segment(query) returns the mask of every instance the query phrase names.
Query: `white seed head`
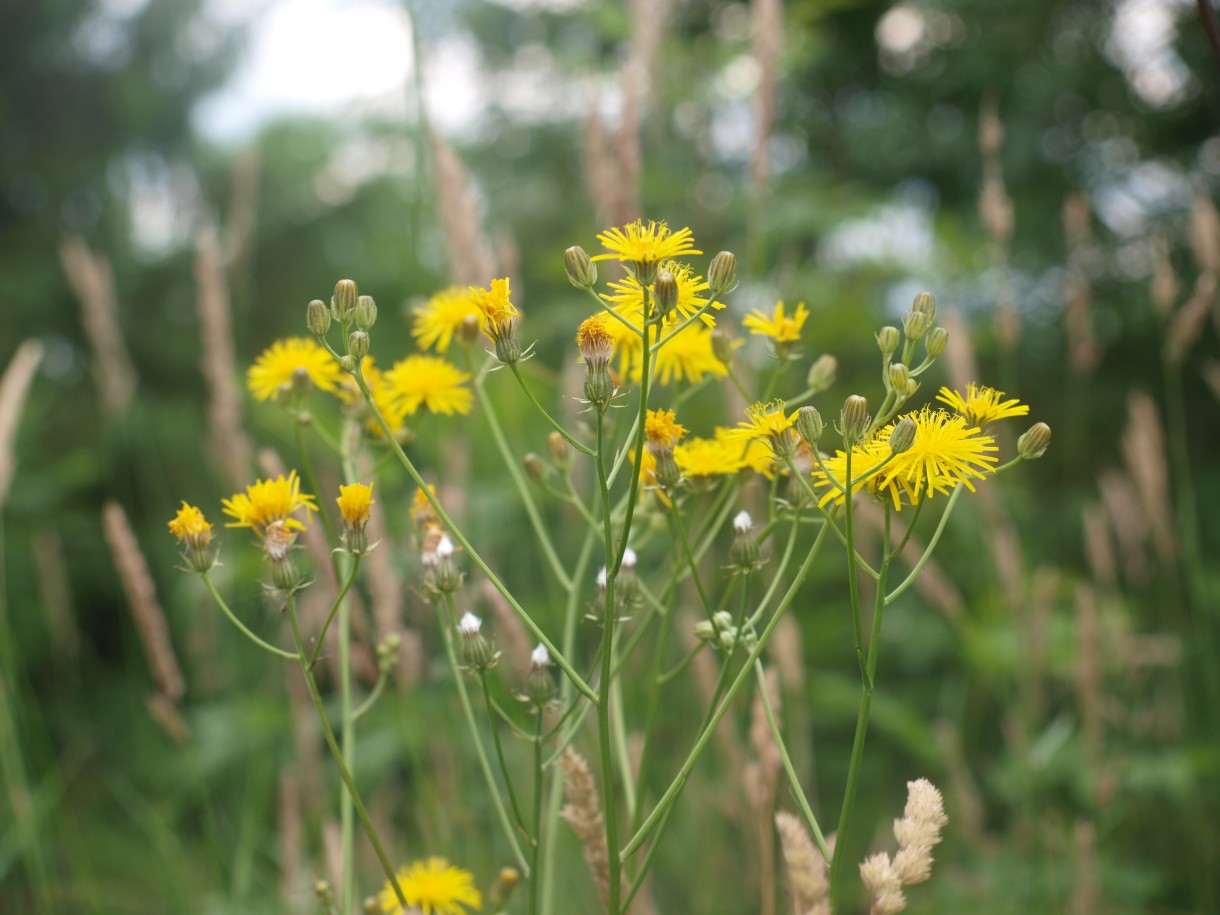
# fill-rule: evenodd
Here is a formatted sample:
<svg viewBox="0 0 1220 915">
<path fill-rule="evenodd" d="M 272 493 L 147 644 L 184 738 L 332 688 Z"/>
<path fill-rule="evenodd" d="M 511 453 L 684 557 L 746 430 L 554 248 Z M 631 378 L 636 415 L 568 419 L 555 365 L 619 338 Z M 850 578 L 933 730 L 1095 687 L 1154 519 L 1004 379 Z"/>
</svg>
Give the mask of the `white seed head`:
<svg viewBox="0 0 1220 915">
<path fill-rule="evenodd" d="M 551 662 L 549 653 L 545 645 L 540 643 L 536 647 L 531 654 L 531 664 L 533 668 L 546 668 L 550 666 Z"/>
<path fill-rule="evenodd" d="M 435 551 L 438 559 L 445 559 L 451 557 L 455 550 L 453 543 L 447 535 L 443 535 L 437 544 Z"/>
<path fill-rule="evenodd" d="M 471 612 L 464 613 L 459 622 L 459 632 L 464 636 L 472 636 L 478 634 L 481 628 L 482 620 Z"/>
<path fill-rule="evenodd" d="M 629 570 L 634 569 L 637 561 L 637 555 L 635 551 L 629 547 L 624 550 L 621 564 L 622 568 Z"/>
<path fill-rule="evenodd" d="M 752 519 L 748 512 L 744 510 L 736 515 L 733 520 L 733 526 L 735 531 L 740 534 L 745 534 L 749 532 L 753 525 Z"/>
</svg>

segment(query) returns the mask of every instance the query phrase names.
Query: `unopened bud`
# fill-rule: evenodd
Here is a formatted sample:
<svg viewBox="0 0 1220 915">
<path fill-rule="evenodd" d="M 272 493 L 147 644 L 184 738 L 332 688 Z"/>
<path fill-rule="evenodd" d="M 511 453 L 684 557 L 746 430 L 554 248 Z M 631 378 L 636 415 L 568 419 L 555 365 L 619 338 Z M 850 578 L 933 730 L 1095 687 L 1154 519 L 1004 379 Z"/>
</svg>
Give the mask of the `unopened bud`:
<svg viewBox="0 0 1220 915">
<path fill-rule="evenodd" d="M 566 249 L 564 253 L 565 267 L 568 279 L 573 286 L 584 289 L 591 288 L 597 281 L 597 267 L 581 246 L 573 246 Z"/>
<path fill-rule="evenodd" d="M 929 292 L 921 291 L 914 298 L 911 311 L 926 315 L 929 325 L 935 322 L 936 312 L 936 301 L 934 295 Z"/>
<path fill-rule="evenodd" d="M 712 622 L 705 620 L 700 620 L 694 624 L 694 633 L 697 639 L 704 642 L 711 642 L 716 636 L 716 629 Z"/>
<path fill-rule="evenodd" d="M 732 349 L 732 338 L 723 328 L 717 327 L 712 331 L 711 344 L 713 354 L 718 361 L 727 366 L 730 362 Z"/>
<path fill-rule="evenodd" d="M 914 443 L 917 431 L 917 425 L 913 419 L 908 416 L 900 420 L 895 426 L 889 438 L 889 447 L 894 454 L 899 454 L 910 450 Z"/>
<path fill-rule="evenodd" d="M 721 251 L 713 257 L 710 263 L 708 275 L 708 282 L 710 295 L 713 299 L 733 290 L 737 286 L 736 271 L 736 258 L 731 252 Z"/>
<path fill-rule="evenodd" d="M 884 358 L 888 359 L 894 355 L 900 344 L 900 336 L 897 328 L 890 326 L 886 326 L 881 329 L 876 336 L 877 343 Z"/>
<path fill-rule="evenodd" d="M 336 284 L 332 301 L 332 307 L 335 319 L 345 323 L 350 320 L 358 299 L 358 290 L 355 282 L 349 279 L 343 279 Z"/>
<path fill-rule="evenodd" d="M 549 703 L 556 696 L 557 688 L 550 670 L 552 664 L 549 653 L 544 645 L 540 644 L 531 652 L 531 666 L 527 681 L 526 693 L 529 699 L 535 706 L 542 707 Z"/>
<path fill-rule="evenodd" d="M 523 459 L 523 464 L 528 477 L 535 483 L 541 485 L 546 481 L 548 470 L 546 464 L 540 456 L 535 453 L 531 452 L 525 455 Z"/>
<path fill-rule="evenodd" d="M 917 341 L 922 338 L 927 331 L 931 328 L 932 322 L 924 312 L 910 311 L 904 318 L 904 330 L 907 338 L 911 341 Z"/>
<path fill-rule="evenodd" d="M 673 273 L 667 270 L 663 270 L 658 273 L 653 287 L 654 301 L 657 313 L 663 316 L 668 315 L 677 305 L 679 294 L 679 288 L 676 278 Z"/>
<path fill-rule="evenodd" d="M 867 400 L 859 395 L 852 395 L 847 398 L 841 412 L 840 421 L 840 428 L 845 444 L 849 448 L 862 438 L 869 425 L 871 418 L 868 412 Z"/>
<path fill-rule="evenodd" d="M 902 363 L 893 363 L 889 366 L 888 373 L 888 378 L 891 388 L 904 395 L 911 377 L 908 367 Z"/>
<path fill-rule="evenodd" d="M 486 670 L 494 665 L 496 658 L 495 653 L 486 639 L 481 633 L 482 621 L 472 613 L 466 612 L 458 623 L 458 629 L 462 639 L 463 660 L 466 666 L 474 670 Z"/>
<path fill-rule="evenodd" d="M 735 536 L 730 549 L 730 568 L 738 574 L 747 574 L 757 569 L 759 565 L 759 552 L 758 541 L 753 529 L 752 520 L 747 512 L 742 511 L 734 519 L 733 524 Z"/>
<path fill-rule="evenodd" d="M 343 355 L 339 360 L 339 364 L 342 371 L 349 374 L 352 374 L 356 371 L 357 361 L 352 355 Z"/>
<path fill-rule="evenodd" d="M 362 911 L 363 915 L 381 915 L 384 910 L 378 898 L 370 896 L 365 898 L 362 902 Z"/>
<path fill-rule="evenodd" d="M 822 418 L 818 410 L 811 406 L 804 406 L 798 409 L 795 426 L 800 435 L 810 446 L 815 446 L 822 433 L 824 426 Z"/>
<path fill-rule="evenodd" d="M 369 338 L 367 332 L 360 330 L 352 332 L 348 338 L 348 350 L 353 359 L 357 361 L 362 360 L 369 350 Z"/>
<path fill-rule="evenodd" d="M 321 300 L 312 300 L 307 307 L 307 326 L 311 333 L 320 337 L 325 336 L 329 329 L 331 322 L 330 311 Z"/>
<path fill-rule="evenodd" d="M 291 393 L 297 397 L 302 398 L 309 394 L 313 387 L 312 379 L 306 369 L 302 367 L 298 367 L 293 372 L 291 379 Z"/>
<path fill-rule="evenodd" d="M 571 466 L 571 447 L 564 437 L 557 431 L 552 431 L 547 438 L 547 444 L 552 463 L 562 473 L 566 472 Z"/>
<path fill-rule="evenodd" d="M 1018 453 L 1023 459 L 1030 460 L 1041 458 L 1049 446 L 1052 435 L 1052 430 L 1046 423 L 1040 422 L 1032 426 L 1018 438 L 1017 447 Z"/>
<path fill-rule="evenodd" d="M 927 357 L 931 359 L 939 358 L 944 352 L 947 347 L 949 339 L 949 332 L 943 327 L 938 326 L 931 329 L 924 339 Z"/>
<path fill-rule="evenodd" d="M 356 327 L 363 331 L 369 331 L 377 319 L 377 307 L 372 296 L 362 295 L 358 297 L 353 317 Z"/>
<path fill-rule="evenodd" d="M 825 390 L 833 384 L 837 373 L 837 361 L 835 357 L 829 354 L 823 354 L 811 366 L 807 376 L 807 385 L 811 393 L 816 394 Z"/>
<path fill-rule="evenodd" d="M 328 909 L 334 907 L 335 901 L 333 890 L 329 882 L 320 878 L 314 882 L 313 886 L 314 892 L 319 902 L 323 907 Z"/>
</svg>

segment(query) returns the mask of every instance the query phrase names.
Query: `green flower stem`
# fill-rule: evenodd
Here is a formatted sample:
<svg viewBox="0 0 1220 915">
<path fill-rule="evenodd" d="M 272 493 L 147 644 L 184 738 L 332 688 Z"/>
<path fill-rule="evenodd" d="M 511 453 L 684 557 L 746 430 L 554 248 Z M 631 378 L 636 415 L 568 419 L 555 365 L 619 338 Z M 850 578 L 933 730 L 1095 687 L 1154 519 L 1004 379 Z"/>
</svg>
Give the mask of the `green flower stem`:
<svg viewBox="0 0 1220 915">
<path fill-rule="evenodd" d="M 689 650 L 677 664 L 669 670 L 658 675 L 655 679 L 658 685 L 666 685 L 682 673 L 702 650 L 707 647 L 707 643 L 703 641 L 699 641 L 693 648 Z"/>
<path fill-rule="evenodd" d="M 661 338 L 651 347 L 651 351 L 655 353 L 660 350 L 663 346 L 675 337 L 688 326 L 709 312 L 713 305 L 712 301 L 709 302 L 687 317 L 670 332 Z"/>
<path fill-rule="evenodd" d="M 312 700 L 320 720 L 326 741 L 339 769 L 341 778 L 354 805 L 356 812 L 392 888 L 399 902 L 405 909 L 408 905 L 397 882 L 394 870 L 377 833 L 368 815 L 332 729 L 312 671 L 306 662 L 294 598 L 290 594 L 285 604 L 290 619 L 299 662 Z"/>
<path fill-rule="evenodd" d="M 475 715 L 453 644 L 451 621 L 446 619 L 443 609 L 438 605 L 438 623 L 440 627 L 448 661 L 452 672 L 462 708 L 485 782 L 491 794 L 496 813 L 519 867 L 527 878 L 532 874 L 522 850 L 517 835 L 506 808 L 480 736 Z M 451 618 L 456 612 L 450 595 L 446 594 L 446 608 Z"/>
<path fill-rule="evenodd" d="M 341 736 L 344 761 L 349 771 L 354 770 L 355 742 L 355 725 L 352 694 L 350 608 L 348 600 L 338 600 L 338 604 Z M 345 791 L 340 808 L 341 845 L 344 870 L 342 889 L 341 909 L 344 913 L 355 912 L 354 828 L 352 794 L 351 790 Z"/>
<path fill-rule="evenodd" d="M 595 452 L 574 437 L 556 420 L 547 412 L 530 389 L 521 373 L 518 363 L 514 362 L 509 365 L 512 373 L 529 400 L 553 428 L 575 449 L 586 456 L 593 456 Z"/>
<path fill-rule="evenodd" d="M 360 705 L 354 709 L 352 716 L 353 721 L 359 721 L 374 707 L 382 695 L 389 678 L 389 672 L 384 670 L 379 672 L 379 675 L 373 689 Z"/>
<path fill-rule="evenodd" d="M 543 775 L 542 754 L 544 715 L 540 709 L 536 715 L 536 728 L 534 738 L 533 768 L 534 782 L 532 819 L 534 840 L 531 849 L 531 877 L 529 883 L 529 915 L 538 915 L 539 891 L 541 873 L 539 867 L 540 856 L 542 844 L 541 838 L 543 799 Z"/>
<path fill-rule="evenodd" d="M 574 585 L 558 556 L 526 480 L 504 434 L 494 407 L 484 387 L 485 374 L 480 374 L 475 381 L 473 387 L 498 449 L 523 503 L 543 555 L 563 589 L 570 592 Z"/>
<path fill-rule="evenodd" d="M 885 511 L 884 542 L 887 546 L 882 551 L 882 558 L 867 656 L 862 677 L 862 691 L 848 776 L 836 836 L 836 847 L 830 870 L 830 899 L 832 912 L 840 911 L 839 903 L 842 887 L 842 878 L 847 848 L 847 837 L 858 787 L 875 681 L 882 620 L 886 603 L 885 586 L 891 555 L 889 550 L 891 510 L 887 502 Z"/>
<path fill-rule="evenodd" d="M 498 577 L 494 573 L 453 521 L 394 437 L 384 417 L 374 402 L 371 392 L 358 367 L 354 377 L 366 402 L 382 429 L 388 442 L 407 473 L 424 494 L 436 512 L 439 519 L 463 548 L 472 561 L 483 573 L 514 610 L 530 632 L 547 648 L 553 660 L 580 692 L 595 702 L 598 695 L 578 674 L 565 655 L 561 653 Z"/>
<path fill-rule="evenodd" d="M 478 670 L 478 676 L 484 697 L 487 714 L 499 765 L 507 790 L 512 811 L 520 829 L 528 844 L 535 845 L 535 840 L 527 828 L 513 785 L 511 774 L 507 765 L 499 733 L 499 727 L 494 715 L 493 706 L 485 670 Z M 451 616 L 455 613 L 450 595 L 446 594 L 447 603 Z"/>
<path fill-rule="evenodd" d="M 923 506 L 927 501 L 927 499 L 922 499 L 914 505 L 914 510 L 906 531 L 902 539 L 898 545 L 891 549 L 888 543 L 884 547 L 890 550 L 891 558 L 895 558 L 900 555 L 905 548 L 911 537 L 916 523 L 921 512 Z"/>
<path fill-rule="evenodd" d="M 731 365 L 728 365 L 728 378 L 748 406 L 756 402 L 755 398 L 747 390 L 738 377 Z"/>
<path fill-rule="evenodd" d="M 795 513 L 793 518 L 789 536 L 783 555 L 767 590 L 763 596 L 754 612 L 748 619 L 745 625 L 747 630 L 755 627 L 778 588 L 794 551 L 796 536 L 799 529 L 799 513 Z"/>
<path fill-rule="evenodd" d="M 717 727 L 743 685 L 748 680 L 753 663 L 761 656 L 776 628 L 804 582 L 824 540 L 827 528 L 823 527 L 819 532 L 791 585 L 780 602 L 753 649 L 708 723 L 702 730 L 678 773 L 652 811 L 620 854 L 624 860 L 636 852 L 671 806 L 690 774 Z"/>
<path fill-rule="evenodd" d="M 201 577 L 216 603 L 237 629 L 251 641 L 264 650 L 279 657 L 291 660 L 298 660 L 299 656 L 295 653 L 286 651 L 268 643 L 256 635 L 239 620 L 220 595 L 208 572 L 200 573 Z"/>
<path fill-rule="evenodd" d="M 768 693 L 764 670 L 761 661 L 755 661 L 755 669 L 759 686 L 759 693 L 767 722 L 798 804 L 811 830 L 819 850 L 825 860 L 830 861 L 832 856 L 821 829 L 806 797 L 783 739 L 781 730 L 775 717 Z"/>
<path fill-rule="evenodd" d="M 619 572 L 623 555 L 628 544 L 635 509 L 638 499 L 638 491 L 642 470 L 642 458 L 645 442 L 645 423 L 649 391 L 650 369 L 649 326 L 646 322 L 641 332 L 643 338 L 640 398 L 636 426 L 635 456 L 633 470 L 631 474 L 621 539 L 616 550 L 611 540 L 607 540 L 607 566 L 608 578 L 613 580 Z M 608 525 L 610 507 L 608 485 L 603 469 L 602 473 L 604 488 L 602 495 Z M 604 462 L 603 442 L 599 438 L 598 447 L 598 460 Z M 645 313 L 648 309 L 648 295 L 645 287 L 644 297 Z M 611 887 L 611 894 L 617 896 L 617 887 Z M 602 421 L 599 416 L 599 436 Z M 613 553 L 613 562 L 608 561 Z"/>
<path fill-rule="evenodd" d="M 926 564 L 937 545 L 955 505 L 965 485 L 959 482 L 950 496 L 948 502 L 936 529 L 923 554 L 914 566 L 906 578 L 891 592 L 885 598 L 885 605 L 891 603 L 912 585 Z"/>
<path fill-rule="evenodd" d="M 1005 463 L 994 468 L 993 474 L 997 474 L 1010 468 L 1015 466 L 1023 461 L 1025 459 L 1020 455 L 1018 455 Z"/>
<path fill-rule="evenodd" d="M 789 456 L 785 460 L 791 474 L 800 480 L 802 486 L 813 502 L 814 507 L 816 507 L 841 543 L 846 547 L 847 543 L 846 535 L 839 527 L 831 513 L 821 504 L 820 497 L 814 490 L 804 475 L 799 473 Z M 878 572 L 856 551 L 855 558 L 857 567 L 874 579 L 878 579 Z M 822 463 L 817 449 L 813 449 L 818 462 Z M 823 469 L 832 480 L 833 479 L 823 465 Z"/>
<path fill-rule="evenodd" d="M 353 557 L 352 567 L 341 588 L 315 641 L 314 648 L 310 654 L 308 663 L 312 669 L 316 664 L 327 632 L 340 607 L 345 603 L 345 597 L 355 580 L 360 565 L 361 557 L 358 555 Z"/>
<path fill-rule="evenodd" d="M 862 614 L 859 597 L 853 524 L 853 494 L 846 491 L 844 500 L 845 514 L 844 522 L 849 578 L 849 592 L 857 658 L 863 675 L 865 667 L 862 626 Z M 845 443 L 845 475 L 850 482 L 852 478 L 852 443 Z"/>
<path fill-rule="evenodd" d="M 672 805 L 665 813 L 657 829 L 657 840 L 650 845 L 624 898 L 623 907 L 625 911 L 629 910 L 632 902 L 642 885 L 653 862 L 654 857 L 661 844 L 659 840 L 665 831 L 674 808 Z"/>
<path fill-rule="evenodd" d="M 306 481 L 316 498 L 321 499 L 320 487 L 314 470 L 312 458 L 305 441 L 304 432 L 305 427 L 299 420 L 293 423 L 296 443 Z M 326 533 L 327 542 L 333 544 L 338 542 L 330 517 L 324 506 L 319 502 L 318 511 Z M 332 553 L 332 564 L 337 576 L 339 571 L 336 557 Z"/>
<path fill-rule="evenodd" d="M 679 540 L 683 548 L 691 578 L 693 579 L 703 607 L 709 621 L 711 621 L 713 610 L 700 576 L 698 571 L 698 567 L 675 499 L 671 498 L 671 514 L 675 529 L 679 536 Z"/>
<path fill-rule="evenodd" d="M 626 822 L 632 822 L 636 814 L 636 793 L 628 745 L 627 731 L 624 717 L 621 684 L 621 680 L 615 677 L 612 672 L 610 679 L 611 685 L 611 700 L 608 706 L 611 714 L 611 729 L 614 747 L 617 758 L 626 818 Z"/>
</svg>

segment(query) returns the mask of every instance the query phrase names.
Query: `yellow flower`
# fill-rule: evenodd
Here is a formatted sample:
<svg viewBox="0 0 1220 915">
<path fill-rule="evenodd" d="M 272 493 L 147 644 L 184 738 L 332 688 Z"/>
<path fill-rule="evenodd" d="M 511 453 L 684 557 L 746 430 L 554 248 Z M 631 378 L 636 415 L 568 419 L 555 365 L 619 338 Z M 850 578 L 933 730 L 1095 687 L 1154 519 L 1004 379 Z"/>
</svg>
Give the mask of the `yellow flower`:
<svg viewBox="0 0 1220 915">
<path fill-rule="evenodd" d="M 411 332 L 422 349 L 433 349 L 442 354 L 447 352 L 453 337 L 461 328 L 468 318 L 474 318 L 483 324 L 482 313 L 473 301 L 470 291 L 457 287 L 450 287 L 436 293 L 421 307 L 415 309 Z M 505 280 L 505 295 L 507 298 L 507 280 Z"/>
<path fill-rule="evenodd" d="M 890 464 L 878 471 L 869 472 L 889 456 L 888 433 L 883 437 L 877 434 L 853 446 L 851 454 L 852 458 L 851 476 L 857 481 L 851 488 L 853 494 L 867 486 L 875 494 L 879 492 L 880 475 Z M 832 456 L 824 458 L 822 463 L 835 479 L 833 483 L 819 465 L 812 471 L 813 485 L 817 487 L 827 487 L 827 491 L 820 497 L 819 504 L 824 506 L 831 502 L 840 506 L 845 500 L 844 494 L 834 483 L 846 485 L 847 479 L 846 452 L 839 450 Z"/>
<path fill-rule="evenodd" d="M 1022 404 L 1016 399 L 1003 400 L 1003 392 L 973 383 L 968 383 L 965 398 L 956 391 L 946 387 L 941 387 L 936 399 L 952 408 L 964 418 L 968 424 L 983 429 L 996 420 L 1025 415 L 1029 413 L 1029 406 Z"/>
<path fill-rule="evenodd" d="M 464 907 L 482 909 L 482 897 L 474 885 L 474 878 L 470 872 L 450 865 L 445 858 L 431 857 L 400 868 L 396 876 L 396 882 L 409 906 L 419 910 L 425 915 L 465 915 Z M 407 915 L 388 880 L 379 898 L 383 912 L 393 915 Z"/>
<path fill-rule="evenodd" d="M 394 398 L 390 387 L 386 381 L 384 372 L 376 366 L 372 356 L 366 356 L 361 365 L 361 372 L 371 392 L 373 401 L 394 434 L 398 436 L 405 424 L 406 411 L 401 401 Z M 337 393 L 342 401 L 360 410 L 364 405 L 364 399 L 354 378 L 349 375 L 344 377 L 342 384 Z M 366 429 L 372 436 L 383 436 L 383 431 L 379 422 L 370 414 L 365 424 Z"/>
<path fill-rule="evenodd" d="M 675 412 L 671 410 L 648 410 L 646 414 L 645 427 L 645 436 L 649 445 L 659 447 L 667 447 L 671 448 L 676 445 L 687 430 L 681 425 L 676 422 Z"/>
<path fill-rule="evenodd" d="M 477 312 L 483 319 L 485 332 L 489 333 L 496 327 L 508 324 L 513 319 L 519 317 L 519 312 L 510 300 L 510 283 L 508 278 L 493 279 L 489 289 L 469 287 L 470 299 Z"/>
<path fill-rule="evenodd" d="M 707 375 L 724 378 L 728 373 L 728 367 L 715 356 L 712 343 L 712 331 L 696 323 L 692 323 L 680 331 L 654 354 L 657 381 L 665 386 L 673 380 L 697 383 Z M 671 332 L 668 326 L 662 330 L 663 335 Z"/>
<path fill-rule="evenodd" d="M 691 266 L 670 260 L 661 263 L 659 269 L 671 272 L 676 280 L 678 291 L 674 317 L 690 318 L 708 303 L 708 299 L 698 294 L 709 289 L 708 283 L 701 276 L 695 275 Z M 601 295 L 604 299 L 612 304 L 617 312 L 635 322 L 643 312 L 644 302 L 644 287 L 636 277 L 628 276 L 621 281 L 611 281 L 609 284 L 615 295 Z M 709 327 L 715 327 L 715 318 L 707 312 L 699 319 Z M 711 304 L 712 309 L 724 309 L 724 303 L 716 301 Z M 655 301 L 654 283 L 649 287 L 650 301 Z"/>
<path fill-rule="evenodd" d="M 803 302 L 799 303 L 794 314 L 785 317 L 783 301 L 778 301 L 770 317 L 757 308 L 743 319 L 743 326 L 753 334 L 769 337 L 778 344 L 787 344 L 799 342 L 801 330 L 809 314 Z"/>
<path fill-rule="evenodd" d="M 203 549 L 209 545 L 211 539 L 212 525 L 207 522 L 201 510 L 183 501 L 181 507 L 178 511 L 176 517 L 168 523 L 169 530 L 177 537 L 180 544 L 192 549 Z"/>
<path fill-rule="evenodd" d="M 735 441 L 743 444 L 753 441 L 763 442 L 774 457 L 781 458 L 792 453 L 796 444 L 796 436 L 793 427 L 797 415 L 794 411 L 790 416 L 785 413 L 786 405 L 784 401 L 778 399 L 767 403 L 757 403 L 746 408 L 746 421 L 738 424 L 738 428 L 731 433 Z"/>
<path fill-rule="evenodd" d="M 248 527 L 253 529 L 262 538 L 274 522 L 280 522 L 288 530 L 304 530 L 305 524 L 290 516 L 299 509 L 305 508 L 307 521 L 311 512 L 317 509 L 313 496 L 300 493 L 300 481 L 294 469 L 286 479 L 281 473 L 276 480 L 259 480 L 246 487 L 246 492 L 236 494 L 230 499 L 222 500 L 225 514 L 236 519 L 225 526 L 230 527 Z"/>
<path fill-rule="evenodd" d="M 743 449 L 741 443 L 733 443 L 720 438 L 693 438 L 674 447 L 674 459 L 684 476 L 690 478 L 703 478 L 712 476 L 736 474 L 743 466 Z"/>
<path fill-rule="evenodd" d="M 371 505 L 375 503 L 371 496 L 373 484 L 354 483 L 340 486 L 340 496 L 336 499 L 345 525 L 351 529 L 363 529 L 369 518 Z"/>
<path fill-rule="evenodd" d="M 594 363 L 610 359 L 615 345 L 615 336 L 609 327 L 609 323 L 618 323 L 611 317 L 598 313 L 584 320 L 579 327 L 576 337 L 577 346 L 586 362 Z"/>
<path fill-rule="evenodd" d="M 470 413 L 473 402 L 473 394 L 461 385 L 472 377 L 441 358 L 424 355 L 414 355 L 396 363 L 385 375 L 389 403 L 407 415 L 415 414 L 421 405 L 431 412 L 449 415 Z"/>
<path fill-rule="evenodd" d="M 274 398 L 282 387 L 291 384 L 297 371 L 302 370 L 306 372 L 315 387 L 328 392 L 335 390 L 340 380 L 341 372 L 334 358 L 321 346 L 313 340 L 301 337 L 294 337 L 276 341 L 259 355 L 248 371 L 247 387 L 256 399 L 262 401 Z"/>
<path fill-rule="evenodd" d="M 592 257 L 592 261 L 615 259 L 633 265 L 638 273 L 649 274 L 653 266 L 661 261 L 685 255 L 703 253 L 693 248 L 694 240 L 689 227 L 672 234 L 664 222 L 638 220 L 621 228 L 612 228 L 597 236 L 598 240 L 610 253 Z"/>
</svg>

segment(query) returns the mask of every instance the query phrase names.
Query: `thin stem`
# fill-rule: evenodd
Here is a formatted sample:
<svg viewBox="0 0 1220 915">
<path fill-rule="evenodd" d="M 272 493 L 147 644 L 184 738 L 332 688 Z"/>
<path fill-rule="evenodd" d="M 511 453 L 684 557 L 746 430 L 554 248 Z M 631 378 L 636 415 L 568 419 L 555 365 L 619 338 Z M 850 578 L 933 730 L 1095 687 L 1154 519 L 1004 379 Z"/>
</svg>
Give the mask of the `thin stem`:
<svg viewBox="0 0 1220 915">
<path fill-rule="evenodd" d="M 388 670 L 382 670 L 379 675 L 373 689 L 365 699 L 353 712 L 353 721 L 359 721 L 373 708 L 382 695 L 389 678 L 389 674 Z"/>
<path fill-rule="evenodd" d="M 233 625 L 251 641 L 264 650 L 279 657 L 291 660 L 298 660 L 298 655 L 284 650 L 272 645 L 260 638 L 251 631 L 239 620 L 220 595 L 208 573 L 204 572 L 200 575 L 216 603 Z"/>
<path fill-rule="evenodd" d="M 400 905 L 405 909 L 408 904 L 397 881 L 394 869 L 366 810 L 333 732 L 313 674 L 305 659 L 305 655 L 293 596 L 289 593 L 286 603 L 297 651 L 296 659 L 300 662 L 310 695 L 321 723 L 327 744 L 338 767 L 341 778 L 353 802 L 357 814 Z"/>
<path fill-rule="evenodd" d="M 530 844 L 535 843 L 526 827 L 524 816 L 521 812 L 503 750 L 498 728 L 493 709 L 493 705 L 485 671 L 479 670 L 478 675 L 481 685 L 487 712 L 489 726 L 491 731 L 499 765 L 507 790 L 512 811 L 519 828 Z"/>
<path fill-rule="evenodd" d="M 693 579 L 709 622 L 712 618 L 712 607 L 698 571 L 698 567 L 675 499 L 671 498 L 671 513 L 677 533 L 685 555 L 692 579 Z"/>
<path fill-rule="evenodd" d="M 856 567 L 853 521 L 853 494 L 847 490 L 844 497 L 845 515 L 845 531 L 849 578 L 849 589 L 857 657 L 863 672 L 863 640 L 861 614 Z M 846 441 L 845 475 L 850 482 L 852 476 L 852 443 Z"/>
<path fill-rule="evenodd" d="M 906 578 L 890 593 L 884 598 L 887 605 L 892 602 L 913 584 L 934 551 L 945 528 L 958 498 L 963 490 L 964 485 L 959 483 L 950 496 L 944 512 L 933 535 L 925 551 Z"/>
<path fill-rule="evenodd" d="M 315 641 L 314 648 L 310 654 L 309 661 L 311 668 L 316 665 L 327 632 L 340 607 L 344 602 L 344 598 L 355 581 L 361 558 L 357 554 L 353 559 L 352 567 L 341 588 Z"/>
<path fill-rule="evenodd" d="M 593 450 L 575 438 L 556 420 L 547 412 L 530 389 L 521 373 L 518 363 L 514 362 L 510 364 L 511 371 L 529 400 L 554 429 L 574 448 L 581 453 L 591 457 L 595 454 Z"/>
<path fill-rule="evenodd" d="M 302 468 L 307 483 L 317 498 L 321 498 L 320 488 L 315 473 L 311 456 L 305 442 L 304 433 L 305 426 L 299 421 L 294 421 L 294 428 L 295 439 L 301 460 Z M 318 511 L 326 533 L 327 542 L 333 544 L 337 541 L 331 520 L 325 508 L 320 505 Z M 336 558 L 332 554 L 332 565 L 337 573 L 338 567 Z"/>
<path fill-rule="evenodd" d="M 340 598 L 337 602 L 338 608 L 339 644 L 340 714 L 341 736 L 344 761 L 349 770 L 354 770 L 355 742 L 355 724 L 352 693 L 350 608 L 348 600 Z M 341 910 L 345 913 L 355 913 L 354 830 L 352 795 L 348 790 L 343 797 L 340 809 L 341 847 L 344 864 L 342 887 Z"/>
<path fill-rule="evenodd" d="M 540 877 L 539 862 L 542 844 L 541 840 L 543 788 L 543 776 L 542 753 L 544 716 L 540 708 L 536 716 L 536 729 L 534 737 L 534 755 L 533 830 L 534 840 L 532 844 L 530 889 L 529 894 L 529 915 L 538 915 L 538 906 Z"/>
</svg>

